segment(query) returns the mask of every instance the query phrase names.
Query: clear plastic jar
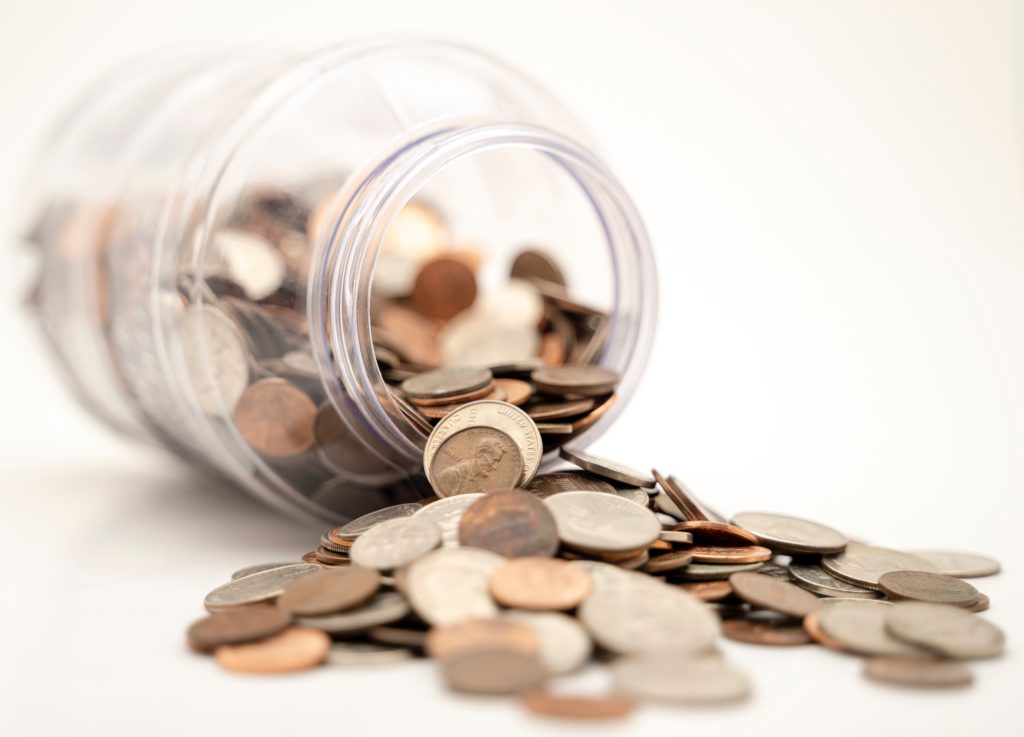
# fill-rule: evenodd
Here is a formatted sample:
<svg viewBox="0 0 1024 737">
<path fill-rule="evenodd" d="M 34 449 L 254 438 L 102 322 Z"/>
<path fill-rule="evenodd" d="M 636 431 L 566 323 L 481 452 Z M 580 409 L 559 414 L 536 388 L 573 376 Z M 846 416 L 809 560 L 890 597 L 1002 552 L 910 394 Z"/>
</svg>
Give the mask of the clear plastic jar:
<svg viewBox="0 0 1024 737">
<path fill-rule="evenodd" d="M 607 314 L 605 339 L 591 359 L 622 374 L 617 403 L 571 440 L 584 447 L 621 411 L 649 354 L 657 300 L 654 267 L 643 225 L 626 193 L 594 154 L 584 131 L 549 93 L 511 68 L 476 50 L 432 42 L 387 41 L 350 44 L 303 57 L 276 53 L 133 63 L 91 88 L 48 139 L 27 196 L 25 239 L 42 255 L 42 269 L 31 303 L 74 390 L 91 411 L 127 435 L 150 440 L 215 471 L 288 513 L 337 520 L 431 493 L 420 476 L 426 428 L 409 418 L 385 382 L 370 320 L 372 301 L 407 279 L 417 248 L 430 248 L 438 226 L 453 246 L 472 250 L 480 288 L 507 278 L 509 263 L 525 243 L 540 243 L 556 258 L 572 287 L 573 297 Z M 318 434 L 337 444 L 282 455 L 241 435 L 232 414 L 244 388 L 269 376 L 282 376 L 318 407 Z M 484 357 L 501 355 L 502 332 L 479 336 Z"/>
</svg>

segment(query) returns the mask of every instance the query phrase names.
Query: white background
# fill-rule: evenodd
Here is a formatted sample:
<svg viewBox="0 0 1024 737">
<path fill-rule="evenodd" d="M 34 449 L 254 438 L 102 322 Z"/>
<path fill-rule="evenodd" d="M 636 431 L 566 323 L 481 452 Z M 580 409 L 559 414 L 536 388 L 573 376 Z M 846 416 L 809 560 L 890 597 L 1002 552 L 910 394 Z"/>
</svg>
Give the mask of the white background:
<svg viewBox="0 0 1024 737">
<path fill-rule="evenodd" d="M 645 382 L 621 420 L 595 447 L 629 463 L 671 470 L 723 511 L 760 508 L 806 514 L 883 545 L 970 548 L 999 556 L 1007 572 L 977 582 L 994 600 L 989 616 L 1009 631 L 1010 655 L 976 667 L 976 687 L 949 695 L 890 690 L 863 680 L 858 661 L 814 648 L 782 652 L 726 643 L 726 651 L 754 679 L 755 696 L 742 707 L 700 710 L 645 707 L 623 725 L 578 728 L 529 718 L 513 704 L 447 696 L 428 663 L 371 671 L 326 670 L 282 679 L 234 677 L 184 650 L 182 633 L 207 591 L 245 563 L 294 557 L 311 547 L 320 530 L 298 528 L 237 495 L 221 492 L 164 457 L 110 437 L 68 400 L 16 303 L 29 268 L 12 248 L 0 255 L 3 397 L 0 414 L 0 550 L 5 574 L 0 642 L 0 730 L 7 734 L 426 734 L 670 733 L 744 730 L 764 734 L 1021 734 L 1021 529 L 1024 445 L 1024 6 L 1006 2 L 540 2 L 175 0 L 3 0 L 0 10 L 0 209 L 8 232 L 18 187 L 45 126 L 83 85 L 118 61 L 147 50 L 283 39 L 316 45 L 367 34 L 409 33 L 454 39 L 484 47 L 540 78 L 584 119 L 644 213 L 657 251 L 662 290 L 660 330 Z"/>
</svg>

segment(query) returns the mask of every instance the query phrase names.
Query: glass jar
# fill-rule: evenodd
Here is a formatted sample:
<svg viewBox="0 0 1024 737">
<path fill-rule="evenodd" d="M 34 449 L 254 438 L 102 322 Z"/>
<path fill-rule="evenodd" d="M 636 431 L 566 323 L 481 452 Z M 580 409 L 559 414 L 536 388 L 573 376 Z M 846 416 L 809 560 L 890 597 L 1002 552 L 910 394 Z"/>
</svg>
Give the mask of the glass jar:
<svg viewBox="0 0 1024 737">
<path fill-rule="evenodd" d="M 516 370 L 516 324 L 539 303 L 547 306 L 544 320 L 568 318 L 587 332 L 586 359 L 621 373 L 617 397 L 564 437 L 544 438 L 548 468 L 560 443 L 584 447 L 620 413 L 648 358 L 657 302 L 653 260 L 642 222 L 625 191 L 594 154 L 587 135 L 557 100 L 531 80 L 479 50 L 417 40 L 352 43 L 306 56 L 266 53 L 183 60 L 144 60 L 120 70 L 90 89 L 48 139 L 27 194 L 25 239 L 41 255 L 42 269 L 30 301 L 71 387 L 91 411 L 124 434 L 152 441 L 218 473 L 288 513 L 335 521 L 431 493 L 420 472 L 428 427 L 389 385 L 410 361 L 372 316 L 382 301 L 407 294 L 424 260 L 444 253 L 469 265 L 484 294 L 473 307 L 476 333 L 463 334 L 459 359 Z M 566 276 L 573 298 L 544 287 L 528 299 L 508 282 L 509 265 L 525 244 L 541 244 Z M 239 398 L 258 383 L 267 400 L 258 406 L 261 437 L 239 430 Z"/>
</svg>

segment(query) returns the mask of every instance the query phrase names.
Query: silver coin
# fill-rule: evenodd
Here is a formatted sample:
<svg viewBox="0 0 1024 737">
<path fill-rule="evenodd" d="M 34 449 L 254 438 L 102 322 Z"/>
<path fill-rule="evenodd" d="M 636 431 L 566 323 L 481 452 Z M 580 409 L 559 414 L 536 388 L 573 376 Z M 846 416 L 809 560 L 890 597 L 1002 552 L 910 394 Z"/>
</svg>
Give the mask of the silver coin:
<svg viewBox="0 0 1024 737">
<path fill-rule="evenodd" d="M 618 496 L 633 502 L 647 509 L 650 498 L 645 490 L 638 487 L 619 490 L 616 492 Z"/>
<path fill-rule="evenodd" d="M 377 525 L 360 535 L 352 545 L 349 554 L 354 564 L 383 571 L 394 570 L 411 562 L 437 547 L 441 542 L 441 529 L 434 521 L 413 516 L 390 520 Z"/>
<path fill-rule="evenodd" d="M 559 451 L 560 457 L 585 470 L 611 480 L 637 487 L 652 488 L 656 485 L 655 479 L 649 474 L 615 462 L 588 453 L 581 450 L 575 450 L 563 446 Z"/>
<path fill-rule="evenodd" d="M 666 524 L 674 524 L 680 520 L 684 520 L 686 516 L 666 493 L 660 491 L 654 497 L 654 504 L 658 512 L 673 519 L 673 522 Z"/>
<path fill-rule="evenodd" d="M 684 568 L 673 572 L 673 577 L 691 581 L 724 580 L 729 578 L 733 573 L 742 572 L 753 572 L 760 571 L 766 564 L 762 562 L 746 564 L 715 564 L 691 563 Z"/>
<path fill-rule="evenodd" d="M 255 301 L 268 297 L 280 288 L 286 276 L 287 266 L 282 253 L 273 243 L 251 232 L 235 229 L 224 229 L 215 234 L 209 254 L 207 268 L 209 272 L 225 276 L 242 288 L 248 298 Z"/>
<path fill-rule="evenodd" d="M 287 586 L 305 576 L 321 571 L 322 567 L 318 565 L 301 563 L 286 566 L 252 574 L 226 583 L 216 588 L 205 597 L 204 605 L 210 612 L 267 601 L 279 596 Z"/>
<path fill-rule="evenodd" d="M 757 572 L 783 581 L 790 581 L 790 574 L 787 566 L 783 566 L 770 561 L 765 563 Z"/>
<path fill-rule="evenodd" d="M 361 632 L 372 627 L 391 623 L 405 618 L 410 612 L 410 605 L 401 594 L 391 591 L 378 593 L 366 603 L 354 609 L 338 613 L 312 617 L 297 617 L 295 621 L 297 625 L 315 628 L 331 634 L 343 635 Z"/>
<path fill-rule="evenodd" d="M 877 590 L 879 586 L 878 579 L 887 572 L 905 570 L 935 572 L 934 566 L 926 561 L 908 553 L 860 543 L 849 542 L 844 552 L 836 556 L 824 556 L 821 561 L 821 567 L 833 577 L 864 587 Z"/>
<path fill-rule="evenodd" d="M 885 619 L 885 627 L 890 634 L 902 641 L 926 648 L 943 656 L 959 659 L 991 658 L 1001 655 L 1005 648 L 1005 636 L 1002 630 L 987 620 L 957 606 L 919 602 L 898 602 L 889 610 Z"/>
<path fill-rule="evenodd" d="M 677 588 L 651 580 L 641 584 L 634 579 L 619 588 L 599 587 L 591 593 L 579 608 L 580 620 L 594 639 L 605 649 L 622 654 L 646 652 L 661 652 L 692 653 L 705 649 L 713 643 L 719 632 L 718 619 L 703 602 Z"/>
<path fill-rule="evenodd" d="M 363 515 L 349 522 L 342 527 L 339 534 L 344 539 L 353 540 L 363 533 L 375 526 L 389 520 L 410 517 L 422 509 L 422 505 L 415 503 L 404 503 L 383 508 Z"/>
<path fill-rule="evenodd" d="M 492 618 L 498 614 L 498 609 L 489 592 L 489 582 L 492 573 L 507 561 L 504 557 L 485 550 L 473 548 L 447 548 L 432 552 L 414 562 L 408 569 L 405 586 L 410 602 L 418 615 L 425 621 L 435 626 L 454 624 L 473 619 Z"/>
<path fill-rule="evenodd" d="M 658 539 L 661 529 L 661 524 L 652 512 L 624 498 L 614 495 L 590 491 L 576 491 L 552 495 L 543 501 L 555 518 L 560 539 L 568 546 L 587 552 L 607 553 L 636 551 L 646 548 Z"/>
<path fill-rule="evenodd" d="M 546 670 L 552 675 L 561 675 L 576 671 L 586 663 L 592 653 L 592 642 L 586 631 L 575 618 L 558 612 L 537 612 L 514 610 L 503 613 L 502 618 L 525 625 L 536 633 L 539 646 L 539 656 Z"/>
<path fill-rule="evenodd" d="M 335 642 L 328 653 L 325 661 L 328 665 L 349 666 L 367 666 L 390 665 L 407 660 L 412 659 L 412 652 L 405 648 L 374 643 L 344 642 Z"/>
<path fill-rule="evenodd" d="M 526 490 L 541 498 L 545 498 L 554 494 L 575 491 L 586 490 L 612 494 L 616 493 L 616 489 L 608 482 L 580 471 L 564 471 L 538 475 L 530 483 L 525 486 Z"/>
<path fill-rule="evenodd" d="M 517 363 L 536 356 L 540 345 L 540 336 L 536 325 L 507 324 L 495 321 L 486 312 L 467 310 L 448 321 L 438 334 L 437 339 L 445 365 L 467 365 L 488 366 Z"/>
<path fill-rule="evenodd" d="M 217 308 L 207 305 L 189 307 L 182 315 L 179 330 L 184 367 L 197 404 L 202 412 L 211 416 L 230 414 L 238 400 L 249 384 L 250 374 L 247 341 L 232 319 Z"/>
<path fill-rule="evenodd" d="M 989 557 L 978 554 L 958 551 L 938 550 L 912 550 L 912 554 L 931 563 L 939 572 L 960 578 L 982 577 L 995 574 L 1000 571 L 1000 565 L 998 561 Z"/>
<path fill-rule="evenodd" d="M 446 548 L 459 547 L 458 528 L 465 509 L 478 499 L 483 497 L 484 493 L 467 493 L 437 500 L 421 507 L 421 509 L 415 513 L 414 517 L 430 519 L 440 527 L 442 535 L 442 546 Z"/>
<path fill-rule="evenodd" d="M 689 703 L 717 703 L 738 701 L 747 696 L 751 690 L 748 678 L 718 656 L 701 656 L 682 658 L 672 654 L 658 653 L 646 653 L 619 659 L 611 665 L 614 682 L 618 690 L 637 699 Z"/>
<path fill-rule="evenodd" d="M 921 655 L 923 650 L 893 637 L 887 632 L 886 623 L 887 615 L 893 606 L 889 602 L 855 599 L 828 599 L 823 601 L 818 620 L 821 627 L 827 635 L 841 643 L 845 649 L 863 655 Z"/>
<path fill-rule="evenodd" d="M 285 567 L 290 566 L 295 564 L 291 562 L 280 562 L 276 563 L 268 563 L 252 565 L 238 570 L 231 575 L 231 579 L 234 580 L 253 574 Z"/>
<path fill-rule="evenodd" d="M 812 592 L 823 596 L 839 598 L 854 598 L 875 599 L 881 596 L 879 592 L 849 583 L 832 577 L 817 564 L 791 563 L 788 569 L 788 574 L 791 580 L 798 585 Z"/>
<path fill-rule="evenodd" d="M 570 561 L 571 565 L 584 569 L 590 576 L 592 584 L 592 591 L 603 590 L 615 590 L 623 587 L 627 588 L 633 585 L 639 585 L 643 582 L 651 583 L 653 580 L 642 574 L 600 561 L 582 559 Z"/>
<path fill-rule="evenodd" d="M 745 512 L 733 516 L 732 523 L 756 535 L 761 544 L 773 550 L 796 553 L 811 553 L 832 554 L 841 552 L 846 547 L 847 539 L 842 533 L 824 525 L 800 518 L 775 514 L 755 512 Z"/>
<path fill-rule="evenodd" d="M 493 381 L 493 375 L 489 369 L 476 367 L 457 366 L 426 371 L 409 378 L 402 383 L 401 388 L 407 397 L 418 399 L 437 399 L 466 393 L 481 389 Z"/>
</svg>

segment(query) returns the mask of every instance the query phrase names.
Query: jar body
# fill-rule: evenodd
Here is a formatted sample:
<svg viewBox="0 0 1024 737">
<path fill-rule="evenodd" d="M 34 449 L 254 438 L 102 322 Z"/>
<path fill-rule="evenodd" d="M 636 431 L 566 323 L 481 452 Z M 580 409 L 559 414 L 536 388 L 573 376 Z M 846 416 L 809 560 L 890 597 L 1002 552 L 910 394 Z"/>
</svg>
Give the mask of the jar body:
<svg viewBox="0 0 1024 737">
<path fill-rule="evenodd" d="M 653 268 L 644 232 L 625 194 L 590 152 L 585 133 L 559 104 L 531 81 L 485 55 L 455 46 L 423 42 L 367 42 L 303 56 L 267 54 L 133 65 L 98 85 L 50 138 L 30 189 L 26 238 L 43 259 L 32 304 L 76 394 L 100 417 L 127 434 L 167 446 L 193 463 L 209 467 L 289 513 L 340 519 L 431 493 L 417 478 L 425 433 L 387 390 L 386 329 L 369 323 L 379 301 L 408 290 L 416 266 L 443 241 L 453 252 L 470 253 L 480 287 L 500 281 L 522 243 L 544 243 L 562 264 L 581 303 L 597 306 L 590 319 L 605 339 L 593 344 L 587 359 L 610 366 L 627 377 L 617 405 L 572 438 L 585 445 L 621 408 L 649 350 L 655 300 Z M 238 400 L 257 383 L 268 399 L 246 414 Z M 499 330 L 493 348 L 475 348 L 481 363 L 506 358 Z"/>
</svg>

